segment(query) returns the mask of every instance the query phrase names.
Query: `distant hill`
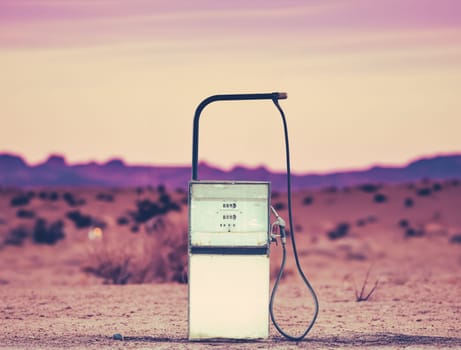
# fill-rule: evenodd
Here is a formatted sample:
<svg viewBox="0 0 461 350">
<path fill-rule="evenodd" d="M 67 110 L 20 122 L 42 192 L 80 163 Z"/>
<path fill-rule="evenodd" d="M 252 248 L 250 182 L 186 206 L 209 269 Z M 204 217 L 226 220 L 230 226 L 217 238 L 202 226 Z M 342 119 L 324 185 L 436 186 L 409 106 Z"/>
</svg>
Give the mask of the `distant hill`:
<svg viewBox="0 0 461 350">
<path fill-rule="evenodd" d="M 31 166 L 26 163 L 22 157 L 6 153 L 0 153 L 0 186 L 28 187 L 33 186 L 93 186 L 116 187 L 157 185 L 162 184 L 171 188 L 185 188 L 191 176 L 190 166 L 166 166 L 128 165 L 119 159 L 114 159 L 106 163 L 100 164 L 93 162 L 81 164 L 68 164 L 62 156 L 52 155 L 43 163 Z M 364 170 L 338 172 L 323 174 L 294 174 L 292 178 L 292 185 L 294 189 L 328 187 L 332 186 L 341 187 L 365 183 L 396 183 L 412 181 L 425 178 L 436 179 L 461 179 L 461 154 L 422 158 L 400 167 L 385 167 L 377 166 Z M 215 180 L 259 180 L 270 181 L 273 189 L 281 191 L 286 188 L 285 173 L 272 172 L 263 167 L 255 168 L 249 168 L 238 166 L 229 171 L 225 171 L 202 162 L 199 167 L 199 178 Z"/>
</svg>

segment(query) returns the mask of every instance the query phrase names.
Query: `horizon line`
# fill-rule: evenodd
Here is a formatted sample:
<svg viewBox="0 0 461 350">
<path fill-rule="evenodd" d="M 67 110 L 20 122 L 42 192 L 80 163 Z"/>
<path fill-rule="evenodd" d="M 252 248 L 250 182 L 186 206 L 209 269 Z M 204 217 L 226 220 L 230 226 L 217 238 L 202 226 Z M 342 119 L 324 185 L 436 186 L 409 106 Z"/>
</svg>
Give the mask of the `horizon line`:
<svg viewBox="0 0 461 350">
<path fill-rule="evenodd" d="M 96 164 L 101 166 L 106 165 L 112 162 L 120 162 L 127 167 L 149 167 L 178 168 L 190 168 L 191 164 L 186 165 L 177 163 L 175 164 L 137 163 L 129 163 L 122 157 L 116 156 L 108 158 L 106 161 L 97 161 L 92 159 L 72 162 L 67 160 L 65 154 L 61 153 L 51 153 L 42 161 L 32 163 L 27 160 L 26 156 L 16 152 L 4 151 L 0 151 L 0 157 L 5 156 L 10 156 L 20 158 L 27 166 L 32 167 L 43 165 L 54 158 L 58 159 L 62 159 L 66 166 L 70 166 Z M 402 163 L 384 163 L 374 162 L 369 165 L 361 167 L 339 168 L 321 171 L 307 171 L 303 172 L 291 171 L 293 175 L 322 175 L 363 171 L 369 170 L 375 168 L 396 168 L 405 167 L 417 161 L 442 157 L 446 157 L 461 156 L 461 151 L 451 152 L 438 152 L 428 155 L 423 155 L 414 157 Z M 205 166 L 225 172 L 229 172 L 239 168 L 251 170 L 262 169 L 272 173 L 282 173 L 284 170 L 273 169 L 269 166 L 264 164 L 254 165 L 246 165 L 242 163 L 236 163 L 229 168 L 216 165 L 205 160 L 200 160 L 198 166 Z"/>
</svg>

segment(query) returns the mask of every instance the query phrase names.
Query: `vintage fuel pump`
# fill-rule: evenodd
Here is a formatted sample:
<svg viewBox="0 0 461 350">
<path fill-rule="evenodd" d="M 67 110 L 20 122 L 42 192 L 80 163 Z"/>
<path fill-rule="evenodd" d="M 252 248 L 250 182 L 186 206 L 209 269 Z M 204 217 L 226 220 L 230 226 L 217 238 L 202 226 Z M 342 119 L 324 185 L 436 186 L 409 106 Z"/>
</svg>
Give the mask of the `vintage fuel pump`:
<svg viewBox="0 0 461 350">
<path fill-rule="evenodd" d="M 269 316 L 279 332 L 288 339 L 297 340 L 303 339 L 314 325 L 318 312 L 318 302 L 315 292 L 303 272 L 299 263 L 292 223 L 291 202 L 291 183 L 288 132 L 284 113 L 277 100 L 287 98 L 287 93 L 276 93 L 217 95 L 211 96 L 202 101 L 196 109 L 193 126 L 192 178 L 189 184 L 189 244 L 188 248 L 189 262 L 189 340 L 235 339 L 266 339 L 269 335 Z M 198 155 L 199 121 L 202 110 L 209 104 L 216 101 L 241 101 L 243 100 L 271 100 L 279 111 L 283 122 L 286 148 L 289 225 L 291 232 L 291 240 L 297 268 L 313 298 L 315 307 L 312 319 L 304 333 L 299 336 L 291 336 L 284 332 L 276 322 L 272 308 L 276 291 L 284 268 L 286 257 L 285 245 L 286 241 L 285 228 L 286 224 L 270 204 L 270 183 L 262 181 L 218 181 L 198 179 Z M 280 270 L 271 294 L 269 289 L 270 279 L 270 243 L 275 240 L 277 235 L 281 239 L 283 254 Z M 270 212 L 275 216 L 275 221 L 270 225 Z M 277 226 L 279 235 L 273 234 Z"/>
</svg>

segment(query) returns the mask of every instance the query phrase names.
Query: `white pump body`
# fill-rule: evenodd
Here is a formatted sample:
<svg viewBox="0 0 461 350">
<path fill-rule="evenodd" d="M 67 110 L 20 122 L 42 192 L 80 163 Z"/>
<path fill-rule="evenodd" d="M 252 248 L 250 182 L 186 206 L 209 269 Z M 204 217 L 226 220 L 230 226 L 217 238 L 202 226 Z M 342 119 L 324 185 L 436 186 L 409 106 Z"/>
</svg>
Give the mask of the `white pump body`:
<svg viewBox="0 0 461 350">
<path fill-rule="evenodd" d="M 207 181 L 191 181 L 189 187 L 189 340 L 230 339 L 263 339 L 268 337 L 269 333 L 270 259 L 270 226 L 269 221 L 270 199 L 270 182 Z"/>
</svg>

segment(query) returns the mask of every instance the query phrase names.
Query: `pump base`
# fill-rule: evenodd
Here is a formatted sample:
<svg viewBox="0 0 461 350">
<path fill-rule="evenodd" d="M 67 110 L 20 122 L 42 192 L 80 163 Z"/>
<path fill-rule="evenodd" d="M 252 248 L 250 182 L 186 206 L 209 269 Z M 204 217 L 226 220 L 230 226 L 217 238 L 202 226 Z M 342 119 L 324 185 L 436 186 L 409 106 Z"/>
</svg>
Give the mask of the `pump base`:
<svg viewBox="0 0 461 350">
<path fill-rule="evenodd" d="M 191 254 L 189 258 L 190 268 L 189 293 L 189 340 L 236 339 L 266 339 L 269 334 L 269 313 L 268 308 L 269 286 L 268 280 L 269 276 L 269 255 L 223 255 Z"/>
</svg>

